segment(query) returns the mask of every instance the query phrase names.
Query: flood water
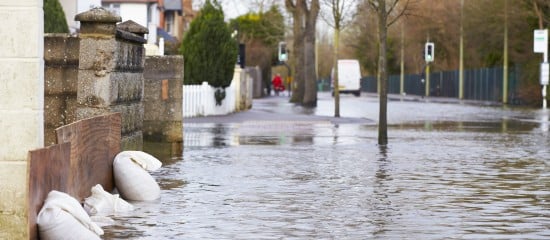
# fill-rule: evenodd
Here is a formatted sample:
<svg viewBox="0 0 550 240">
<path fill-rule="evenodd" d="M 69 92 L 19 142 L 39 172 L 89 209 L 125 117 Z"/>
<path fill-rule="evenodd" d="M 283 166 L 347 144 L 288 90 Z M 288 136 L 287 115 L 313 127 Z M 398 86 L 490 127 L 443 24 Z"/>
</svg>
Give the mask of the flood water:
<svg viewBox="0 0 550 240">
<path fill-rule="evenodd" d="M 105 239 L 550 239 L 550 153 L 549 112 L 540 110 L 520 110 L 466 105 L 395 101 L 389 103 L 389 146 L 377 146 L 377 128 L 375 123 L 358 123 L 336 124 L 322 120 L 300 121 L 252 120 L 223 123 L 185 123 L 183 156 L 163 159 L 164 167 L 154 174 L 162 189 L 161 199 L 154 202 L 134 203 L 137 211 L 112 217 L 117 224 L 105 228 Z M 376 119 L 377 99 L 343 97 L 342 116 Z M 331 98 L 319 99 L 319 108 L 310 114 L 331 116 Z"/>
</svg>

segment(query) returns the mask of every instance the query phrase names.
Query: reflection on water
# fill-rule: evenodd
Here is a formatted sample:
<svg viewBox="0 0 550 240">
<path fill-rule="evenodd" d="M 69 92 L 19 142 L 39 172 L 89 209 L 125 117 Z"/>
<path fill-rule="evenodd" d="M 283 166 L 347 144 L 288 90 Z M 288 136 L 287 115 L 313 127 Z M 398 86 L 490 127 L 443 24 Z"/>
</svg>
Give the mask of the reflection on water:
<svg viewBox="0 0 550 240">
<path fill-rule="evenodd" d="M 351 124 L 334 125 L 324 122 L 248 122 L 237 124 L 190 124 L 185 126 L 183 158 L 164 159 L 168 162 L 155 176 L 163 189 L 161 200 L 150 203 L 136 203 L 136 212 L 114 217 L 118 225 L 106 229 L 106 239 L 372 239 L 550 239 L 550 141 L 547 115 L 534 112 L 530 119 L 514 117 L 460 121 L 411 121 L 390 125 L 390 146 L 376 146 L 376 126 Z"/>
</svg>

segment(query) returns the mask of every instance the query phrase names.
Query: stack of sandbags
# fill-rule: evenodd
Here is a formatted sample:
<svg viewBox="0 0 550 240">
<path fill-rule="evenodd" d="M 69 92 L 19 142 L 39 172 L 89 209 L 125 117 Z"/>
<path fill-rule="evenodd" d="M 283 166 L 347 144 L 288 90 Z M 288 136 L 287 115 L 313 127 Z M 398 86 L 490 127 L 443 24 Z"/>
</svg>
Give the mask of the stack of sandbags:
<svg viewBox="0 0 550 240">
<path fill-rule="evenodd" d="M 103 235 L 103 230 L 93 222 L 86 212 L 82 207 L 79 202 L 68 194 L 56 191 L 51 191 L 48 195 L 42 208 L 37 217 L 37 221 L 40 239 L 44 240 L 75 239 L 100 239 L 99 235 Z"/>
<path fill-rule="evenodd" d="M 144 152 L 138 151 L 125 151 L 118 154 L 115 158 L 113 164 L 113 169 L 115 184 L 122 197 L 121 199 L 119 195 L 106 192 L 100 184 L 91 188 L 92 195 L 84 200 L 84 208 L 76 199 L 65 193 L 55 191 L 51 191 L 48 195 L 42 208 L 37 217 L 37 221 L 40 239 L 50 240 L 69 239 L 100 239 L 99 235 L 103 235 L 103 230 L 95 223 L 92 220 L 88 214 L 105 221 L 102 216 L 131 211 L 133 210 L 133 206 L 124 200 L 147 201 L 158 199 L 160 196 L 160 187 L 153 178 L 147 171 L 153 171 L 159 169 L 162 164 L 158 159 Z"/>
<path fill-rule="evenodd" d="M 139 151 L 123 151 L 116 156 L 113 163 L 113 168 L 115 183 L 117 189 L 122 197 L 127 200 L 138 201 L 149 201 L 157 199 L 160 197 L 160 187 L 148 171 L 153 171 L 158 169 L 163 165 L 159 160 L 147 153 Z"/>
</svg>

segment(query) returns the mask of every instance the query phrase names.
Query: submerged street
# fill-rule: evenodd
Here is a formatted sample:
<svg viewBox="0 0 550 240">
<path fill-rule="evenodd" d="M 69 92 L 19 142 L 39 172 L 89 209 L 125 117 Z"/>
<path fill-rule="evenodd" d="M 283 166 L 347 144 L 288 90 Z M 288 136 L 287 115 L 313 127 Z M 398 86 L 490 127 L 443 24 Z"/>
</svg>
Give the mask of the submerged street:
<svg viewBox="0 0 550 240">
<path fill-rule="evenodd" d="M 378 99 L 372 96 L 355 97 L 344 95 L 341 100 L 341 119 L 333 119 L 334 103 L 329 93 L 320 93 L 316 110 L 303 109 L 288 103 L 288 96 L 255 99 L 251 110 L 227 116 L 184 119 L 184 157 L 163 159 L 164 165 L 154 176 L 162 187 L 161 199 L 155 202 L 134 203 L 137 211 L 114 217 L 116 225 L 105 228 L 105 239 L 420 239 L 550 239 L 550 144 L 548 111 L 448 103 L 441 103 L 441 99 L 419 99 L 395 100 L 388 103 L 389 145 L 385 147 L 377 146 Z"/>
</svg>

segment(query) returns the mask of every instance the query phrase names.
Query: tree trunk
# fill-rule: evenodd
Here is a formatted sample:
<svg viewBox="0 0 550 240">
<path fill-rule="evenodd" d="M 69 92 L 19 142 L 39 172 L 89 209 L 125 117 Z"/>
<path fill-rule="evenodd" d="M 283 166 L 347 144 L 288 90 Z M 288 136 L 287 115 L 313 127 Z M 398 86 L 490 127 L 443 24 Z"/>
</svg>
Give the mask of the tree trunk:
<svg viewBox="0 0 550 240">
<path fill-rule="evenodd" d="M 332 75 L 333 85 L 333 90 L 335 106 L 335 110 L 334 117 L 340 117 L 340 102 L 339 87 L 338 89 L 339 83 L 338 73 L 339 71 L 338 64 L 339 46 L 340 36 L 339 38 L 340 33 L 340 29 L 339 28 L 335 28 L 334 37 L 334 62 L 333 67 L 334 71 Z"/>
<path fill-rule="evenodd" d="M 379 112 L 378 143 L 380 145 L 388 145 L 387 122 L 387 56 L 386 52 L 387 26 L 387 19 L 386 4 L 385 0 L 378 0 L 378 6 L 379 8 L 377 13 L 378 17 L 378 29 L 379 51 L 379 58 L 378 75 L 380 87 L 380 94 L 379 92 L 380 100 Z"/>
<path fill-rule="evenodd" d="M 320 8 L 318 0 L 311 0 L 309 10 L 306 0 L 298 0 L 296 1 L 286 0 L 285 4 L 287 8 L 292 14 L 293 18 L 294 50 L 294 54 L 291 54 L 295 60 L 295 68 L 293 93 L 290 102 L 297 103 L 309 107 L 315 107 L 317 103 L 317 88 L 315 70 L 315 53 L 314 49 L 316 36 L 316 24 L 317 18 Z"/>
<path fill-rule="evenodd" d="M 317 84 L 315 70 L 315 53 L 314 49 L 315 45 L 315 23 L 311 21 L 306 29 L 305 43 L 304 50 L 304 80 L 305 86 L 304 97 L 302 103 L 303 106 L 308 107 L 316 107 L 317 103 Z"/>
<path fill-rule="evenodd" d="M 299 0 L 294 3 L 294 1 L 286 0 L 285 3 L 288 11 L 292 14 L 293 20 L 293 52 L 290 52 L 290 56 L 293 60 L 293 65 L 294 72 L 292 82 L 290 87 L 292 92 L 290 102 L 295 103 L 301 104 L 303 99 L 305 90 L 304 83 L 304 53 L 304 29 L 303 25 L 304 19 L 304 13 Z"/>
<path fill-rule="evenodd" d="M 305 70 L 304 67 L 305 63 L 304 48 L 304 42 L 303 37 L 294 37 L 294 42 L 293 46 L 294 50 L 294 54 L 292 54 L 295 60 L 294 69 L 294 76 L 292 82 L 292 96 L 290 102 L 301 104 L 304 96 L 305 90 L 305 83 L 304 74 Z"/>
</svg>

